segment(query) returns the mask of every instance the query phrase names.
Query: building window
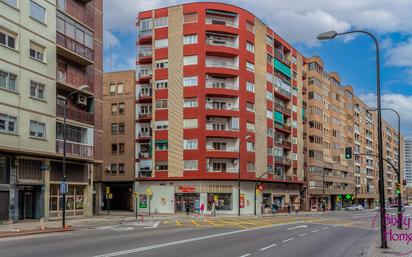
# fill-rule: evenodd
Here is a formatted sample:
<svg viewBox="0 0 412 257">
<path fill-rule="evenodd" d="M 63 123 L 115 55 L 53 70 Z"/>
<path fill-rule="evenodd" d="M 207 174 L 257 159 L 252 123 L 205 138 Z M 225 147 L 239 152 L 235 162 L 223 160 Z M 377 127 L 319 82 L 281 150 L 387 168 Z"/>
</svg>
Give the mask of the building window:
<svg viewBox="0 0 412 257">
<path fill-rule="evenodd" d="M 17 0 L 4 0 L 2 1 L 9 5 L 15 8 L 17 8 Z"/>
<path fill-rule="evenodd" d="M 155 150 L 158 151 L 164 151 L 168 150 L 168 141 L 166 140 L 156 140 L 155 143 Z"/>
<path fill-rule="evenodd" d="M 119 114 L 124 114 L 125 112 L 125 103 L 119 103 Z"/>
<path fill-rule="evenodd" d="M 184 160 L 184 170 L 198 170 L 198 160 Z"/>
<path fill-rule="evenodd" d="M 193 149 L 197 149 L 198 140 L 196 139 L 185 139 L 183 143 L 184 149 L 189 150 Z"/>
<path fill-rule="evenodd" d="M 0 132 L 17 133 L 17 118 L 13 116 L 5 115 L 7 114 L 1 114 L 0 112 Z"/>
<path fill-rule="evenodd" d="M 115 95 L 116 91 L 116 84 L 110 84 L 110 95 Z"/>
<path fill-rule="evenodd" d="M 155 21 L 155 28 L 160 28 L 169 26 L 168 25 L 168 17 L 159 17 L 161 18 L 156 18 Z"/>
<path fill-rule="evenodd" d="M 183 43 L 184 45 L 193 44 L 197 44 L 198 40 L 198 38 L 197 34 L 192 34 L 194 35 L 185 35 L 184 38 Z"/>
<path fill-rule="evenodd" d="M 198 119 L 184 119 L 183 122 L 183 128 L 197 128 L 198 126 Z"/>
<path fill-rule="evenodd" d="M 267 35 L 266 38 L 266 43 L 271 46 L 273 45 L 273 38 L 271 36 Z"/>
<path fill-rule="evenodd" d="M 185 77 L 183 80 L 183 86 L 197 86 L 198 84 L 198 77 L 196 76 L 194 77 Z"/>
<path fill-rule="evenodd" d="M 246 29 L 251 32 L 254 33 L 254 24 L 251 22 L 247 21 L 246 24 Z"/>
<path fill-rule="evenodd" d="M 208 201 L 207 204 L 208 211 L 212 210 L 212 206 L 213 202 L 215 206 L 215 210 L 219 210 L 230 211 L 233 209 L 232 204 L 232 194 L 230 193 L 208 193 L 207 196 Z"/>
<path fill-rule="evenodd" d="M 45 98 L 44 93 L 45 85 L 38 82 L 32 81 L 30 81 L 30 96 L 36 98 L 40 99 L 44 99 Z"/>
<path fill-rule="evenodd" d="M 118 106 L 116 103 L 111 105 L 111 109 L 112 115 L 119 113 L 118 112 Z"/>
<path fill-rule="evenodd" d="M 123 83 L 119 83 L 118 85 L 117 83 L 117 93 L 119 94 L 123 94 L 124 92 L 124 84 Z"/>
<path fill-rule="evenodd" d="M 273 112 L 269 110 L 267 110 L 267 118 L 272 119 L 273 119 Z"/>
<path fill-rule="evenodd" d="M 119 174 L 124 174 L 125 170 L 125 164 L 123 163 L 119 163 L 118 166 L 119 170 Z"/>
<path fill-rule="evenodd" d="M 30 42 L 30 57 L 36 60 L 43 62 L 45 62 L 45 58 L 44 53 L 45 53 L 45 49 L 44 47 L 32 42 Z"/>
<path fill-rule="evenodd" d="M 119 143 L 119 154 L 124 154 L 125 152 L 125 144 L 123 143 Z"/>
<path fill-rule="evenodd" d="M 273 93 L 269 91 L 268 90 L 266 96 L 267 100 L 273 101 Z"/>
<path fill-rule="evenodd" d="M 160 162 L 156 162 L 155 165 L 155 169 L 159 171 L 164 171 L 168 170 L 168 163 L 164 161 L 158 161 Z"/>
<path fill-rule="evenodd" d="M 253 72 L 254 72 L 254 64 L 249 62 L 246 62 L 246 70 Z"/>
<path fill-rule="evenodd" d="M 168 100 L 166 99 L 158 99 L 160 100 L 156 100 L 156 109 L 167 109 L 168 105 Z"/>
<path fill-rule="evenodd" d="M 253 162 L 248 162 L 247 165 L 247 170 L 250 171 L 255 171 L 255 163 Z"/>
<path fill-rule="evenodd" d="M 46 20 L 45 15 L 46 9 L 40 5 L 31 0 L 30 3 L 30 17 L 42 23 L 46 23 L 45 18 Z"/>
<path fill-rule="evenodd" d="M 247 122 L 246 125 L 246 129 L 249 131 L 254 132 L 255 130 L 255 125 L 253 123 Z"/>
<path fill-rule="evenodd" d="M 116 123 L 112 123 L 111 126 L 111 134 L 113 135 L 117 135 L 118 131 L 118 124 Z"/>
<path fill-rule="evenodd" d="M 117 153 L 117 144 L 111 144 L 111 149 L 112 155 L 118 154 Z"/>
<path fill-rule="evenodd" d="M 168 80 L 158 80 L 160 81 L 156 81 L 156 89 L 164 89 L 168 88 Z"/>
<path fill-rule="evenodd" d="M 168 46 L 168 39 L 157 39 L 159 40 L 155 40 L 155 47 L 156 49 L 163 48 L 167 48 Z"/>
<path fill-rule="evenodd" d="M 198 61 L 197 55 L 192 55 L 194 56 L 184 56 L 183 61 L 183 65 L 195 65 L 199 62 Z"/>
<path fill-rule="evenodd" d="M 168 122 L 167 120 L 165 121 L 155 121 L 155 129 L 158 130 L 167 130 L 168 128 Z"/>
<path fill-rule="evenodd" d="M 198 14 L 196 13 L 186 13 L 188 14 L 184 14 L 184 23 L 193 23 L 198 21 Z"/>
<path fill-rule="evenodd" d="M 185 98 L 184 100 L 183 107 L 186 108 L 198 107 L 198 103 L 197 98 Z"/>
<path fill-rule="evenodd" d="M 246 46 L 247 51 L 254 53 L 254 45 L 252 43 L 248 42 L 247 41 Z"/>
<path fill-rule="evenodd" d="M 255 92 L 255 85 L 249 82 L 246 82 L 246 90 L 250 92 Z"/>
<path fill-rule="evenodd" d="M 117 172 L 117 164 L 111 164 L 111 172 L 112 174 L 116 174 Z"/>
<path fill-rule="evenodd" d="M 166 59 L 162 60 L 156 60 L 155 64 L 155 68 L 157 69 L 161 69 L 168 68 L 168 60 Z"/>
<path fill-rule="evenodd" d="M 17 90 L 17 75 L 11 73 L 5 72 L 0 70 L 0 88 L 1 88 L 16 92 Z"/>
<path fill-rule="evenodd" d="M 246 105 L 246 110 L 250 112 L 254 112 L 254 104 L 252 103 L 247 102 Z"/>
<path fill-rule="evenodd" d="M 14 49 L 16 48 L 16 35 L 13 35 L 4 31 L 0 31 L 0 44 L 7 47 Z"/>
<path fill-rule="evenodd" d="M 119 135 L 124 135 L 125 131 L 125 123 L 119 123 L 118 126 Z"/>
<path fill-rule="evenodd" d="M 251 142 L 246 142 L 247 144 L 246 145 L 247 147 L 247 151 L 252 152 L 256 151 L 255 150 L 255 144 Z"/>
<path fill-rule="evenodd" d="M 45 123 L 43 123 L 31 120 L 30 123 L 30 137 L 43 138 L 45 138 Z"/>
</svg>

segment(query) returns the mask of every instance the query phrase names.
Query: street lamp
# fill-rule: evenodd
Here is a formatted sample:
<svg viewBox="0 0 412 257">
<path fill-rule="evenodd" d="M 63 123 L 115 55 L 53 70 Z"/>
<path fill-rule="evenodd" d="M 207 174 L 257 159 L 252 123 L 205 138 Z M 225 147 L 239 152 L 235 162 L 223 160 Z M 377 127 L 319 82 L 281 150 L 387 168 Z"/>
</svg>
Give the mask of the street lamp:
<svg viewBox="0 0 412 257">
<path fill-rule="evenodd" d="M 385 212 L 384 182 L 383 163 L 382 123 L 381 110 L 381 104 L 380 81 L 380 62 L 379 45 L 378 41 L 374 35 L 366 31 L 358 30 L 351 31 L 342 33 L 338 33 L 335 31 L 330 31 L 319 34 L 317 37 L 318 40 L 331 40 L 337 36 L 356 33 L 360 33 L 365 34 L 372 38 L 375 44 L 376 50 L 376 85 L 377 103 L 378 125 L 378 146 L 379 154 L 378 152 L 379 168 L 379 190 L 380 194 L 379 196 L 380 206 L 381 240 L 381 248 L 388 248 L 387 244 L 386 235 Z"/>
<path fill-rule="evenodd" d="M 240 140 L 239 145 L 239 149 L 238 172 L 238 216 L 240 216 L 240 195 L 241 177 L 241 149 L 242 143 L 251 137 L 250 135 L 246 135 L 245 137 Z"/>
<path fill-rule="evenodd" d="M 86 91 L 90 88 L 89 87 L 88 85 L 81 85 L 77 90 L 70 93 L 64 100 L 64 104 L 63 109 L 64 113 L 63 134 L 63 181 L 62 181 L 65 188 L 64 187 L 62 198 L 62 225 L 64 229 L 66 226 L 65 221 L 66 223 L 66 172 L 66 133 L 67 105 L 67 99 L 68 99 L 73 95 L 77 93 Z"/>
<path fill-rule="evenodd" d="M 397 178 L 399 186 L 401 182 L 401 165 L 400 161 L 401 149 L 401 139 L 400 128 L 401 130 L 400 123 L 400 116 L 398 112 L 395 109 L 391 108 L 381 108 L 381 110 L 385 110 L 394 112 L 397 115 L 398 121 L 398 167 Z M 398 196 L 398 228 L 401 229 L 402 229 L 402 212 L 401 195 L 401 191 L 399 191 Z M 366 110 L 369 111 L 377 111 L 377 108 L 370 108 Z"/>
</svg>

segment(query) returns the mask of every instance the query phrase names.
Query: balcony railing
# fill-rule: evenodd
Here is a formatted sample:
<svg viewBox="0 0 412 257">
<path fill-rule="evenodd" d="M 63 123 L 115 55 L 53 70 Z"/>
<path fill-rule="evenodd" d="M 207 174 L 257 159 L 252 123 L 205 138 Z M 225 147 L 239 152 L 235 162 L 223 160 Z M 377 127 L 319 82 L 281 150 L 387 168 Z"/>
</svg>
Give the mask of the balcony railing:
<svg viewBox="0 0 412 257">
<path fill-rule="evenodd" d="M 93 28 L 95 23 L 95 19 L 94 10 L 90 9 L 86 6 L 77 4 L 75 1 L 56 1 L 56 2 L 58 9 L 76 19 L 87 26 Z M 80 1 L 86 2 L 86 0 L 82 0 Z M 59 4 L 63 2 L 63 5 Z"/>
<path fill-rule="evenodd" d="M 224 68 L 237 70 L 239 69 L 238 65 L 237 65 L 232 62 L 218 61 L 214 61 L 206 60 L 206 65 L 207 67 L 211 67 Z"/>
<path fill-rule="evenodd" d="M 216 88 L 229 89 L 238 90 L 239 88 L 239 86 L 234 84 L 234 83 L 223 82 L 217 81 L 206 81 L 206 88 Z"/>
<path fill-rule="evenodd" d="M 149 152 L 139 152 L 138 155 L 139 158 L 151 158 L 151 153 Z"/>
<path fill-rule="evenodd" d="M 240 109 L 239 108 L 237 105 L 231 105 L 224 103 L 220 102 L 216 103 L 218 102 L 214 103 L 206 103 L 206 109 L 226 110 L 236 111 Z"/>
<path fill-rule="evenodd" d="M 81 44 L 74 40 L 59 32 L 55 32 L 57 33 L 57 44 L 81 56 L 91 61 L 95 60 L 94 59 L 94 50 L 89 48 L 84 45 Z"/>
<path fill-rule="evenodd" d="M 93 146 L 81 144 L 80 143 L 66 142 L 66 152 L 68 155 L 82 157 L 88 158 L 92 158 L 93 156 Z M 62 154 L 63 152 L 63 140 L 57 139 L 56 140 L 56 152 Z"/>
<path fill-rule="evenodd" d="M 152 177 L 152 171 L 150 167 L 148 168 L 141 168 L 139 171 L 139 177 Z"/>
<path fill-rule="evenodd" d="M 138 116 L 140 119 L 147 118 L 151 118 L 152 117 L 152 113 L 139 113 Z"/>
<path fill-rule="evenodd" d="M 153 32 L 153 30 L 151 29 L 147 29 L 149 30 L 140 30 L 139 33 L 139 38 L 145 37 L 152 36 Z"/>
<path fill-rule="evenodd" d="M 275 122 L 275 128 L 282 129 L 290 132 L 291 130 L 291 129 L 290 125 L 284 124 L 282 124 Z"/>
<path fill-rule="evenodd" d="M 219 46 L 223 46 L 233 48 L 238 48 L 238 44 L 234 41 L 220 39 L 208 38 L 206 40 L 206 44 L 210 45 Z"/>
<path fill-rule="evenodd" d="M 152 135 L 152 133 L 150 132 L 139 132 L 138 136 L 140 137 L 138 138 L 144 138 L 153 136 Z"/>
<path fill-rule="evenodd" d="M 275 142 L 278 146 L 279 145 L 289 148 L 291 147 L 291 142 L 288 140 L 275 140 Z"/>
<path fill-rule="evenodd" d="M 240 131 L 237 129 L 232 128 L 228 125 L 216 123 L 206 123 L 206 130 L 210 130 L 223 131 Z"/>
<path fill-rule="evenodd" d="M 152 70 L 140 70 L 139 73 L 139 78 L 144 78 L 152 76 L 153 72 Z"/>
<path fill-rule="evenodd" d="M 285 97 L 289 99 L 291 98 L 291 93 L 277 86 L 275 86 L 275 92 L 276 92 Z"/>
<path fill-rule="evenodd" d="M 206 24 L 221 25 L 227 26 L 229 27 L 238 28 L 238 24 L 234 22 L 223 20 L 222 20 L 215 18 L 206 18 Z"/>
<path fill-rule="evenodd" d="M 291 164 L 291 160 L 288 158 L 287 157 L 275 156 L 275 160 L 277 163 L 286 164 L 284 165 L 289 165 Z"/>
<path fill-rule="evenodd" d="M 93 82 L 92 81 L 87 79 L 86 74 L 83 76 L 77 74 L 66 70 L 64 69 L 60 69 L 58 68 L 56 75 L 56 80 L 60 82 L 74 87 L 78 87 L 84 85 L 88 85 L 89 87 L 89 91 L 93 92 L 94 88 Z"/>
<path fill-rule="evenodd" d="M 151 91 L 149 92 L 140 92 L 139 94 L 139 98 L 145 98 L 152 97 L 152 95 L 153 95 Z"/>
<path fill-rule="evenodd" d="M 150 50 L 151 51 L 143 50 L 145 51 L 140 51 L 139 54 L 139 58 L 151 58 L 153 54 L 154 53 Z"/>
<path fill-rule="evenodd" d="M 206 171 L 211 172 L 221 172 L 234 173 L 238 173 L 238 167 L 228 167 L 226 168 L 222 168 L 218 170 L 214 170 L 213 168 L 210 168 Z M 214 164 L 209 164 L 212 165 Z"/>
<path fill-rule="evenodd" d="M 73 120 L 86 123 L 93 125 L 94 123 L 94 113 L 92 113 L 77 109 L 70 107 L 66 107 L 66 113 L 67 119 Z M 56 105 L 56 115 L 61 116 L 59 117 L 64 117 L 64 106 L 58 105 Z"/>
<path fill-rule="evenodd" d="M 285 106 L 283 106 L 279 104 L 275 104 L 275 110 L 282 112 L 285 114 L 287 114 L 289 117 L 291 114 L 291 110 Z"/>
<path fill-rule="evenodd" d="M 207 151 L 211 151 L 224 152 L 238 152 L 238 148 L 234 146 L 229 146 L 223 147 L 220 149 L 216 149 L 212 147 L 214 146 L 210 145 L 207 145 L 206 148 Z"/>
</svg>

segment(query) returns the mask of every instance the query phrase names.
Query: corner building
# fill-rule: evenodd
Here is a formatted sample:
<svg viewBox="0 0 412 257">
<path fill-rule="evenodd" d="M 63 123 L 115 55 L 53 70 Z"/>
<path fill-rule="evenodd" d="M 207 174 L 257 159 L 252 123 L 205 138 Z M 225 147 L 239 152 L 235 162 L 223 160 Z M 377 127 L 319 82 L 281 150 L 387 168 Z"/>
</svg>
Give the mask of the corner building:
<svg viewBox="0 0 412 257">
<path fill-rule="evenodd" d="M 253 214 L 256 203 L 257 214 L 266 211 L 265 207 L 275 204 L 284 212 L 289 204 L 294 208 L 305 209 L 307 191 L 304 184 L 303 143 L 304 106 L 302 102 L 305 58 L 251 13 L 239 7 L 217 3 L 191 3 L 142 12 L 137 16 L 138 37 L 137 41 L 136 132 L 136 172 L 138 176 L 135 187 L 140 195 L 151 189 L 153 195 L 149 205 L 141 204 L 138 211 L 147 212 L 149 207 L 153 213 L 172 213 L 185 211 L 186 206 L 192 213 L 199 208 L 200 203 L 204 203 L 206 212 L 210 211 L 214 202 L 218 213 L 236 214 L 238 210 L 238 177 L 241 181 L 240 192 L 241 214 Z M 258 180 L 263 181 L 262 190 L 257 191 L 257 199 L 255 203 L 255 185 Z M 142 195 L 140 200 L 143 204 L 147 199 Z"/>
</svg>

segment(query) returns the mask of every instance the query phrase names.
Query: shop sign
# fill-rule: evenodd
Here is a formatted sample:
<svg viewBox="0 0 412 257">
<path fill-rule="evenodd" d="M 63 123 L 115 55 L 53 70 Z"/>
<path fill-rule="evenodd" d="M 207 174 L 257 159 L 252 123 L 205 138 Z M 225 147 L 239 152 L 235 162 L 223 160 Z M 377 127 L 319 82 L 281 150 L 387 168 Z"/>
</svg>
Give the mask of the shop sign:
<svg viewBox="0 0 412 257">
<path fill-rule="evenodd" d="M 140 194 L 139 197 L 139 208 L 147 208 L 147 196 L 143 194 Z"/>
<path fill-rule="evenodd" d="M 150 196 L 153 194 L 152 191 L 150 187 L 149 187 L 147 188 L 146 189 L 146 194 Z"/>
<path fill-rule="evenodd" d="M 219 198 L 218 195 L 214 195 L 214 202 L 217 204 L 219 202 Z"/>
<path fill-rule="evenodd" d="M 178 189 L 180 192 L 185 193 L 192 193 L 196 191 L 196 190 L 195 186 L 179 186 Z"/>
<path fill-rule="evenodd" d="M 244 194 L 240 194 L 240 208 L 244 208 L 245 206 L 245 195 Z"/>
</svg>

